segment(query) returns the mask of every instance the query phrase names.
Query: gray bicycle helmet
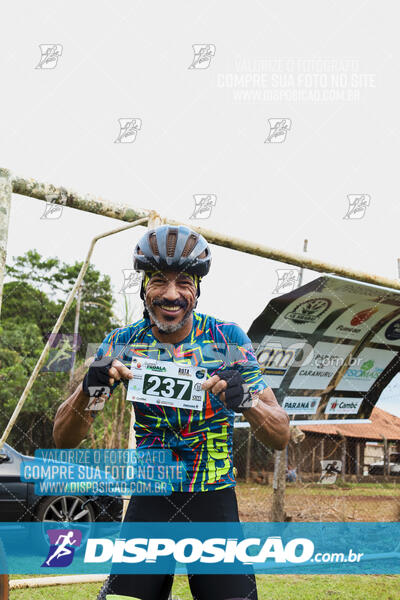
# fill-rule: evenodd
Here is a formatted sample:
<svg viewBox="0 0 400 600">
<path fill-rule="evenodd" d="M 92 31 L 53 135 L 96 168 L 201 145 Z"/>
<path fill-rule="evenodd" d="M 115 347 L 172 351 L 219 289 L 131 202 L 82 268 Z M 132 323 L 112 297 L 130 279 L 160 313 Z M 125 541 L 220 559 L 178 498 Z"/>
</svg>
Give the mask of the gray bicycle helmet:
<svg viewBox="0 0 400 600">
<path fill-rule="evenodd" d="M 211 253 L 207 242 L 202 235 L 185 226 L 172 227 L 167 224 L 147 231 L 139 241 L 134 252 L 134 268 L 138 270 L 151 271 L 155 270 L 166 271 L 170 270 L 183 271 L 202 277 L 209 272 L 211 260 Z"/>
<path fill-rule="evenodd" d="M 156 270 L 165 271 L 183 271 L 203 277 L 209 272 L 211 260 L 211 253 L 208 243 L 202 235 L 183 225 L 177 227 L 168 225 L 162 225 L 145 233 L 135 247 L 133 259 L 135 270 L 152 271 Z M 142 283 L 141 298 L 145 297 Z M 198 286 L 198 295 L 200 295 L 200 290 Z"/>
</svg>

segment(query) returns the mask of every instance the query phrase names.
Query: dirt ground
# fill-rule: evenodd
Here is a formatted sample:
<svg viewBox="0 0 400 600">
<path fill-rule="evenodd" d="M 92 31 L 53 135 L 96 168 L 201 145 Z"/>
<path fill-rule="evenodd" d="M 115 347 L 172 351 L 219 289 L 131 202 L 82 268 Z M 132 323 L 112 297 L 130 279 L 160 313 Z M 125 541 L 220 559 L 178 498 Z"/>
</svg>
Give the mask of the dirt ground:
<svg viewBox="0 0 400 600">
<path fill-rule="evenodd" d="M 320 490 L 315 488 L 287 487 L 285 495 L 285 510 L 290 520 L 299 522 L 326 521 L 347 521 L 351 522 L 364 521 L 400 521 L 400 489 L 368 489 L 360 487 L 361 488 L 343 489 L 324 489 Z M 259 522 L 269 521 L 273 494 L 272 486 L 268 485 L 248 484 L 237 483 L 236 490 L 238 500 L 240 519 L 244 521 Z"/>
</svg>

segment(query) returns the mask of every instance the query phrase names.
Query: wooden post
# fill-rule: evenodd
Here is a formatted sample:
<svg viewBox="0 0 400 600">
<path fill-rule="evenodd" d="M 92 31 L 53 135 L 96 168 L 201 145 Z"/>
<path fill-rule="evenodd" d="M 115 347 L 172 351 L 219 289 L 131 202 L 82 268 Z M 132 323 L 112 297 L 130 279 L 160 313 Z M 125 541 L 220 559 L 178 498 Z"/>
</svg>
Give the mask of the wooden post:
<svg viewBox="0 0 400 600">
<path fill-rule="evenodd" d="M 302 481 L 301 474 L 301 460 L 300 443 L 296 443 L 295 446 L 296 466 L 296 473 L 297 477 L 296 478 L 296 482 L 300 482 Z"/>
<path fill-rule="evenodd" d="M 383 437 L 384 451 L 384 476 L 387 477 L 389 473 L 389 469 L 388 444 L 387 438 L 385 436 L 381 436 Z"/>
<path fill-rule="evenodd" d="M 361 442 L 357 441 L 356 446 L 356 472 L 357 480 L 360 476 L 360 443 Z"/>
<path fill-rule="evenodd" d="M 343 435 L 342 442 L 342 450 L 341 454 L 342 466 L 342 471 L 341 476 L 342 474 L 342 480 L 345 481 L 346 479 L 346 439 Z"/>
<path fill-rule="evenodd" d="M 286 482 L 287 460 L 287 448 L 282 451 L 275 450 L 275 460 L 273 484 L 273 493 L 271 515 L 272 515 L 271 520 L 281 522 L 284 520 L 285 513 L 284 506 L 284 501 Z M 297 264 L 300 266 L 299 279 L 296 287 L 301 287 L 304 267 L 303 262 Z M 304 240 L 303 251 L 306 252 L 307 248 L 308 240 Z"/>
<path fill-rule="evenodd" d="M 320 460 L 324 460 L 324 453 L 325 455 L 324 448 L 324 438 L 321 439 L 320 448 Z"/>
<path fill-rule="evenodd" d="M 249 426 L 248 431 L 247 447 L 246 452 L 246 462 L 245 479 L 246 483 L 248 483 L 250 479 L 251 454 L 251 450 L 252 434 L 251 429 Z"/>
<path fill-rule="evenodd" d="M 286 449 L 280 451 L 276 450 L 275 453 L 274 480 L 273 478 L 273 494 L 271 514 L 270 520 L 273 522 L 283 522 L 285 518 L 284 502 L 286 481 Z"/>
<path fill-rule="evenodd" d="M 314 481 L 315 467 L 315 458 L 316 450 L 315 445 L 312 449 L 312 481 Z"/>
</svg>

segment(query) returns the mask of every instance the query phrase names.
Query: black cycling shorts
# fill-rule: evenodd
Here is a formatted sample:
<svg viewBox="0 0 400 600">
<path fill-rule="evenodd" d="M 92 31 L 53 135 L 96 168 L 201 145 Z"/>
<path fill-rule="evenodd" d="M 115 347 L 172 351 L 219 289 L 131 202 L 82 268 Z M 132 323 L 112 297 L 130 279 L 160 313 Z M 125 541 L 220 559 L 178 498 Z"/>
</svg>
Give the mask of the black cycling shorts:
<svg viewBox="0 0 400 600">
<path fill-rule="evenodd" d="M 220 490 L 203 492 L 174 492 L 168 496 L 132 496 L 128 506 L 124 522 L 239 522 L 237 501 L 234 486 Z M 253 574 L 193 574 L 188 576 L 190 588 L 194 600 L 257 600 L 257 592 L 255 578 Z M 110 574 L 105 591 L 109 594 L 117 594 L 129 596 L 143 600 L 168 600 L 173 582 L 173 574 Z"/>
</svg>

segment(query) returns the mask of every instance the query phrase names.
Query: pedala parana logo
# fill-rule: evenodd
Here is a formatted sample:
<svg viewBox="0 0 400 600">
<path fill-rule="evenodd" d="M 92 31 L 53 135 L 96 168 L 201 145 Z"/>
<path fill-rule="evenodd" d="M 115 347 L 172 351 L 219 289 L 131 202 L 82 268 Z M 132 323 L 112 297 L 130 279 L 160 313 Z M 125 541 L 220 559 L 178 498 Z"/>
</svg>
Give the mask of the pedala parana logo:
<svg viewBox="0 0 400 600">
<path fill-rule="evenodd" d="M 259 538 L 246 538 L 242 540 L 227 538 L 210 538 L 203 541 L 196 538 L 186 538 L 176 541 L 169 538 L 121 538 L 114 541 L 108 538 L 91 538 L 87 540 L 84 559 L 84 563 L 104 563 L 110 561 L 114 563 L 155 563 L 159 558 L 170 557 L 181 563 L 231 563 L 239 561 L 245 564 L 256 563 L 264 563 L 270 559 L 277 563 L 306 563 L 314 554 L 314 543 L 309 538 L 294 538 L 284 544 L 280 536 L 272 536 L 265 539 Z M 251 554 L 247 553 L 251 548 Z"/>
</svg>

